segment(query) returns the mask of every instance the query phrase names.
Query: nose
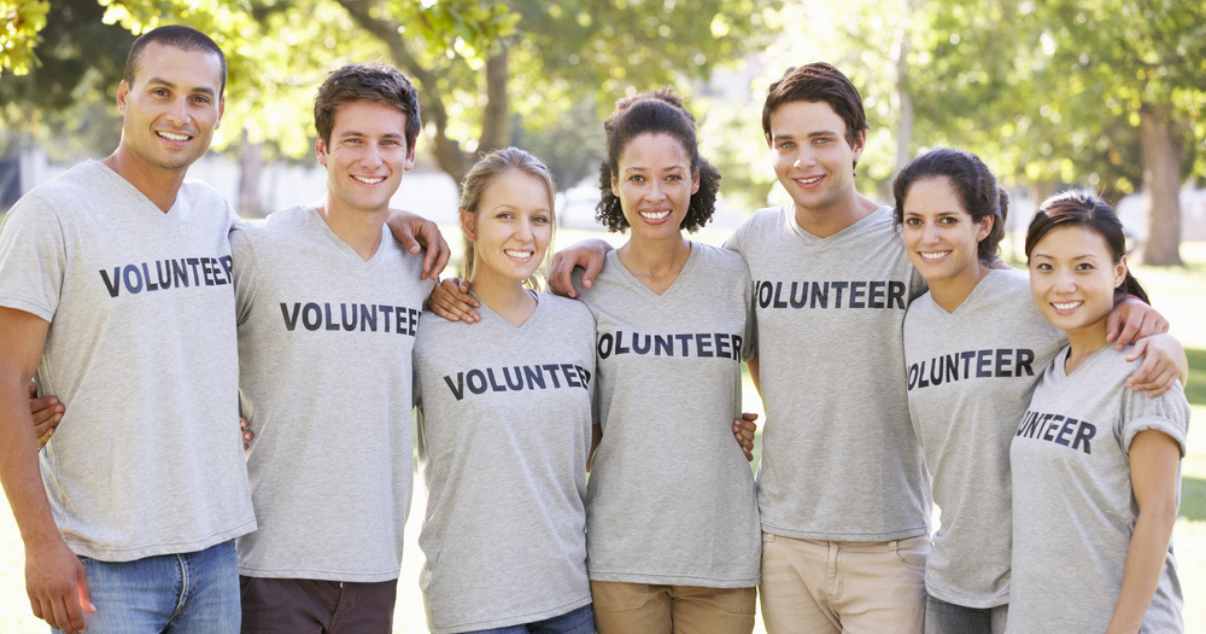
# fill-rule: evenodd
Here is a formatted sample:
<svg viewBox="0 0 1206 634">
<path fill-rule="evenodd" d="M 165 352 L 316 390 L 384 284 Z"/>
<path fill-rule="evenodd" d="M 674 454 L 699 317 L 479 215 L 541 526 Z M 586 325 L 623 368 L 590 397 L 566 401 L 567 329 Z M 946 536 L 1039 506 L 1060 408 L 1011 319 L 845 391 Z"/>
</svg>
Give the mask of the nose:
<svg viewBox="0 0 1206 634">
<path fill-rule="evenodd" d="M 181 125 L 187 122 L 190 118 L 186 96 L 182 96 L 173 101 L 167 112 L 167 119 L 175 125 Z"/>
<path fill-rule="evenodd" d="M 814 153 L 810 151 L 806 146 L 800 146 L 797 150 L 794 165 L 800 168 L 805 168 L 812 167 L 816 162 L 816 157 Z"/>
<path fill-rule="evenodd" d="M 936 244 L 939 240 L 939 232 L 937 226 L 931 223 L 926 223 L 923 228 L 922 241 L 926 244 Z"/>
<path fill-rule="evenodd" d="M 1053 288 L 1057 293 L 1066 294 L 1070 294 L 1076 290 L 1075 278 L 1071 271 L 1064 270 L 1057 273 L 1055 277 L 1055 282 Z"/>
<path fill-rule="evenodd" d="M 516 224 L 515 238 L 525 243 L 526 243 L 532 240 L 534 234 L 531 220 L 525 220 Z"/>
</svg>

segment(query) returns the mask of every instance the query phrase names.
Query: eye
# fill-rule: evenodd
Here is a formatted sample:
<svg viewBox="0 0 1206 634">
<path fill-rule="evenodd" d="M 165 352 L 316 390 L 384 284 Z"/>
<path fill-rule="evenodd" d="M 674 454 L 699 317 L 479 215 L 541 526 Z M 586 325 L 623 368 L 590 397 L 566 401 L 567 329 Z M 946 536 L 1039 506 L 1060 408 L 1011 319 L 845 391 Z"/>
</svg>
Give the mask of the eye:
<svg viewBox="0 0 1206 634">
<path fill-rule="evenodd" d="M 1046 263 L 1040 263 L 1035 266 L 1035 270 L 1043 272 L 1049 272 L 1053 270 L 1050 264 Z"/>
<path fill-rule="evenodd" d="M 542 224 L 546 224 L 550 223 L 549 217 L 542 215 L 538 215 L 533 217 L 533 222 Z"/>
<path fill-rule="evenodd" d="M 210 102 L 210 97 L 203 95 L 198 95 L 193 97 L 193 102 L 203 105 L 208 105 Z"/>
<path fill-rule="evenodd" d="M 152 94 L 157 96 L 164 97 L 168 96 L 168 91 L 164 88 L 156 88 L 151 90 Z"/>
<path fill-rule="evenodd" d="M 907 226 L 913 226 L 911 227 L 919 226 L 922 224 L 921 220 L 918 218 L 911 217 L 904 220 L 904 224 Z"/>
<path fill-rule="evenodd" d="M 783 150 L 787 150 L 795 148 L 795 143 L 790 141 L 784 141 L 779 144 L 779 149 Z"/>
<path fill-rule="evenodd" d="M 386 139 L 382 141 L 382 145 L 395 146 L 399 145 L 399 141 L 392 139 Z"/>
<path fill-rule="evenodd" d="M 642 175 L 638 175 L 634 174 L 634 175 L 629 176 L 628 180 L 632 182 L 644 182 L 644 178 Z"/>
<path fill-rule="evenodd" d="M 682 175 L 675 174 L 667 176 L 667 180 L 674 181 L 679 181 L 683 180 L 683 179 Z"/>
<path fill-rule="evenodd" d="M 1097 268 L 1090 263 L 1086 262 L 1082 262 L 1077 265 L 1076 270 L 1081 271 L 1091 271 Z"/>
<path fill-rule="evenodd" d="M 939 224 L 954 225 L 958 223 L 958 218 L 954 217 L 949 217 L 949 216 L 941 219 Z"/>
<path fill-rule="evenodd" d="M 822 137 L 814 139 L 814 144 L 821 145 L 830 143 L 831 139 L 825 137 Z"/>
</svg>

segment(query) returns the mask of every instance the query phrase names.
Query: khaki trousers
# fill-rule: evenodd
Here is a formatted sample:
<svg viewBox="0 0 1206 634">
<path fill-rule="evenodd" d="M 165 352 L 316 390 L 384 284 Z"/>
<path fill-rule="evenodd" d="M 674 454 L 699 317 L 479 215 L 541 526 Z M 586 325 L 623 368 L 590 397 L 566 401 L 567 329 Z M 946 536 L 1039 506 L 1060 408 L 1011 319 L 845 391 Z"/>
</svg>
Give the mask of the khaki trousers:
<svg viewBox="0 0 1206 634">
<path fill-rule="evenodd" d="M 886 542 L 839 542 L 804 540 L 763 533 L 761 607 L 767 634 L 923 634 L 925 606 L 924 570 L 931 543 L 927 535 Z"/>
<path fill-rule="evenodd" d="M 756 603 L 756 588 L 718 588 L 593 581 L 591 584 L 597 634 L 750 634 L 754 628 Z"/>
</svg>

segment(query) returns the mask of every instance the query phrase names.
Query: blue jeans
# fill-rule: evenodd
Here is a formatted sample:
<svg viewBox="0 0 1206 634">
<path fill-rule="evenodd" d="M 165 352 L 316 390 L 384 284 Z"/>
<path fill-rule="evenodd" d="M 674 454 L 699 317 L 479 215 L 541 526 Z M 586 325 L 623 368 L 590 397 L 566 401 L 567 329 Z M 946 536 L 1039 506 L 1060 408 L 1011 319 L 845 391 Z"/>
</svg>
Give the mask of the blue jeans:
<svg viewBox="0 0 1206 634">
<path fill-rule="evenodd" d="M 1005 630 L 1008 612 L 1008 604 L 989 608 L 971 608 L 949 603 L 932 596 L 927 596 L 924 634 L 1002 634 Z"/>
<path fill-rule="evenodd" d="M 595 634 L 592 606 L 589 604 L 565 614 L 545 620 L 522 625 L 472 632 L 466 634 Z"/>
<path fill-rule="evenodd" d="M 86 615 L 87 634 L 239 634 L 241 615 L 237 557 L 233 540 L 197 552 L 157 556 L 126 562 L 107 562 L 81 557 L 96 613 Z"/>
</svg>

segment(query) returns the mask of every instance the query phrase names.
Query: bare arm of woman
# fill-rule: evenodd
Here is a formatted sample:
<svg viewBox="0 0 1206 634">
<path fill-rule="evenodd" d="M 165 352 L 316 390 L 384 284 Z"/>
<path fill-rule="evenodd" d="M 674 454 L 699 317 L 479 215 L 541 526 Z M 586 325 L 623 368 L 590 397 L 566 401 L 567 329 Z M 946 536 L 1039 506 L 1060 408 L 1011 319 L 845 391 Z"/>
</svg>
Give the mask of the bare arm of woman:
<svg viewBox="0 0 1206 634">
<path fill-rule="evenodd" d="M 1156 397 L 1166 392 L 1174 386 L 1179 378 L 1182 385 L 1187 385 L 1188 377 L 1188 360 L 1183 347 L 1176 338 L 1168 334 L 1155 334 L 1139 340 L 1127 356 L 1128 362 L 1143 357 L 1144 361 L 1139 369 L 1127 379 L 1127 386 L 1133 390 L 1147 391 L 1149 397 Z"/>
<path fill-rule="evenodd" d="M 1139 631 L 1163 573 L 1177 511 L 1176 488 L 1180 450 L 1176 442 L 1165 433 L 1154 430 L 1146 430 L 1137 434 L 1131 443 L 1129 452 L 1131 481 L 1139 510 L 1127 555 L 1122 585 L 1107 634 L 1133 634 Z"/>
</svg>

